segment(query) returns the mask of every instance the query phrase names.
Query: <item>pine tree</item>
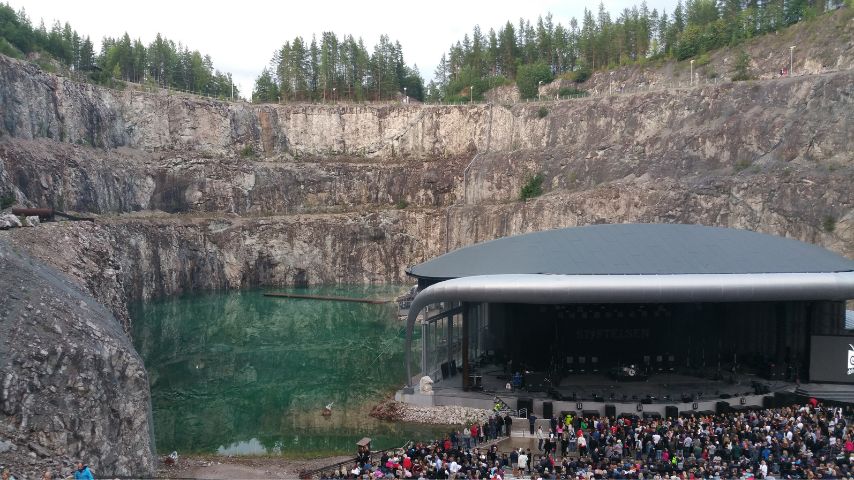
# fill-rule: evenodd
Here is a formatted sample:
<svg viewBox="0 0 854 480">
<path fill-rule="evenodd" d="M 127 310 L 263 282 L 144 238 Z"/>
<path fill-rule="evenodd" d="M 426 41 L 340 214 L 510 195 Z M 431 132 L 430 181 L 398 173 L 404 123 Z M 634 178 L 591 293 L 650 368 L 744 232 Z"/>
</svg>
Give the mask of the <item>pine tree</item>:
<svg viewBox="0 0 854 480">
<path fill-rule="evenodd" d="M 262 103 L 277 102 L 279 98 L 278 88 L 273 76 L 267 68 L 264 68 L 258 78 L 256 79 L 252 94 L 252 101 L 256 103 Z"/>
</svg>

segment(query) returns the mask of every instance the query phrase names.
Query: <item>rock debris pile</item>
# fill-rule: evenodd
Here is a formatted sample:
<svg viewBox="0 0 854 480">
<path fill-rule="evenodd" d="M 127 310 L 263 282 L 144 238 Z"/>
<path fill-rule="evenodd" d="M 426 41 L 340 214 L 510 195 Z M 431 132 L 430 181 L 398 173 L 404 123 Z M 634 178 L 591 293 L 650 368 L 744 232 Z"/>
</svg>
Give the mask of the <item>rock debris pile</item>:
<svg viewBox="0 0 854 480">
<path fill-rule="evenodd" d="M 487 420 L 491 414 L 489 410 L 455 406 L 421 407 L 389 400 L 379 404 L 372 410 L 371 416 L 384 420 L 443 425 L 458 425 L 476 423 L 481 424 Z"/>
</svg>

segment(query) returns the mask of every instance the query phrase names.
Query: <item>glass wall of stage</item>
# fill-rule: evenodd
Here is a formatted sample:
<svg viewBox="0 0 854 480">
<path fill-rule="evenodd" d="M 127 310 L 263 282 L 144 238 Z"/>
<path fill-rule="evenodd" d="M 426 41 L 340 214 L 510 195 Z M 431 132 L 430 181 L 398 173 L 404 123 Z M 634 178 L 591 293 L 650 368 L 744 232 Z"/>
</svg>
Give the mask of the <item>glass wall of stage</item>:
<svg viewBox="0 0 854 480">
<path fill-rule="evenodd" d="M 458 374 L 463 370 L 464 359 L 479 359 L 489 351 L 489 334 L 488 304 L 462 304 L 457 302 L 434 305 L 435 309 L 427 309 L 426 319 L 421 322 L 422 340 L 421 375 L 428 375 L 435 381 L 445 380 Z M 464 354 L 464 348 L 467 344 L 467 355 Z"/>
<path fill-rule="evenodd" d="M 579 374 L 617 375 L 621 372 L 632 372 L 632 376 L 645 377 L 663 373 L 680 373 L 705 378 L 726 379 L 739 374 L 754 374 L 766 379 L 792 382 L 809 380 L 810 338 L 814 335 L 840 335 L 844 330 L 844 302 L 817 301 L 813 302 L 755 302 L 644 304 L 572 304 L 558 305 L 449 302 L 433 305 L 422 318 L 420 372 L 415 379 L 427 374 L 436 382 L 453 378 L 465 388 L 477 388 L 483 365 L 498 365 L 502 372 L 534 372 L 553 380 Z"/>
</svg>

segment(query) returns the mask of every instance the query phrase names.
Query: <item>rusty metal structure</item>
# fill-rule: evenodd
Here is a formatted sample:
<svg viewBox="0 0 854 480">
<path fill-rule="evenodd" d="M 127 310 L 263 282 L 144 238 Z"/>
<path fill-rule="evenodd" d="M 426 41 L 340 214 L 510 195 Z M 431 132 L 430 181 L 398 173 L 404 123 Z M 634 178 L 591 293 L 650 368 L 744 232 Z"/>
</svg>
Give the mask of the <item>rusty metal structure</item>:
<svg viewBox="0 0 854 480">
<path fill-rule="evenodd" d="M 12 209 L 12 214 L 20 216 L 38 216 L 41 221 L 51 221 L 56 219 L 57 216 L 71 221 L 87 221 L 94 222 L 94 218 L 90 217 L 81 217 L 69 214 L 49 208 L 32 208 L 16 207 Z"/>
</svg>

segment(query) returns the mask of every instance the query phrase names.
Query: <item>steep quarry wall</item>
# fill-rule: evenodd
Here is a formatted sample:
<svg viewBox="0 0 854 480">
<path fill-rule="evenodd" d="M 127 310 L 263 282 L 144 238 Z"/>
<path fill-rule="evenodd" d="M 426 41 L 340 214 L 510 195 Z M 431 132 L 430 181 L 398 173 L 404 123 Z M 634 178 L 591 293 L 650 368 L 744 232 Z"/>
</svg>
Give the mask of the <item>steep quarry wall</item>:
<svg viewBox="0 0 854 480">
<path fill-rule="evenodd" d="M 105 308 L 55 270 L 33 260 L 0 240 L 0 357 L 0 442 L 0 462 L 19 478 L 40 478 L 46 467 L 56 473 L 69 471 L 72 462 L 84 458 L 100 476 L 121 475 L 145 475 L 153 473 L 154 457 L 149 418 L 150 400 L 147 375 L 140 357 L 133 349 L 121 326 Z"/>
<path fill-rule="evenodd" d="M 460 246 L 522 232 L 594 223 L 639 222 L 697 223 L 751 229 L 812 242 L 854 258 L 854 134 L 854 71 L 781 79 L 539 104 L 441 106 L 399 105 L 262 105 L 216 102 L 188 96 L 103 89 L 46 74 L 34 67 L 0 56 L 0 198 L 11 195 L 19 205 L 45 206 L 96 215 L 95 223 L 52 223 L 0 233 L 0 241 L 59 270 L 108 309 L 128 331 L 130 302 L 200 290 L 288 284 L 339 282 L 406 282 L 406 267 Z M 4 416 L 5 436 L 27 444 L 40 441 L 22 426 L 17 410 Z M 526 202 L 517 200 L 521 186 L 533 174 L 543 175 L 545 195 Z M 141 430 L 122 430 L 111 442 L 122 452 L 139 445 Z M 110 452 L 90 452 L 118 471 L 131 465 Z M 132 376 L 117 377 L 115 388 L 134 390 L 141 381 Z M 2 367 L 22 378 L 33 374 L 23 362 Z M 126 358 L 135 358 L 125 337 L 115 347 Z M 74 435 L 74 421 L 63 421 L 59 431 Z M 141 422 L 144 409 L 131 413 L 132 422 Z M 56 310 L 77 308 L 68 298 Z"/>
<path fill-rule="evenodd" d="M 851 226 L 854 74 L 850 72 L 530 105 L 417 106 L 413 105 L 270 105 L 228 104 L 189 97 L 102 89 L 45 74 L 30 66 L 0 57 L 0 103 L 4 120 L 0 133 L 0 195 L 13 193 L 21 203 L 103 214 L 90 234 L 81 226 L 68 226 L 67 267 L 126 323 L 121 306 L 129 301 L 200 289 L 300 282 L 405 281 L 404 267 L 454 247 L 524 231 L 601 222 L 693 222 L 753 229 L 818 243 L 853 257 Z M 546 196 L 526 204 L 516 201 L 522 184 L 535 172 L 544 175 Z M 38 253 L 42 231 L 16 233 L 12 239 Z M 101 271 L 102 259 L 79 265 L 71 259 L 96 256 L 116 265 Z M 104 245 L 86 252 L 74 245 Z"/>
</svg>

